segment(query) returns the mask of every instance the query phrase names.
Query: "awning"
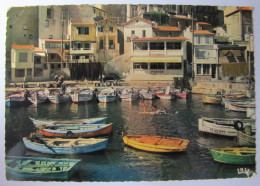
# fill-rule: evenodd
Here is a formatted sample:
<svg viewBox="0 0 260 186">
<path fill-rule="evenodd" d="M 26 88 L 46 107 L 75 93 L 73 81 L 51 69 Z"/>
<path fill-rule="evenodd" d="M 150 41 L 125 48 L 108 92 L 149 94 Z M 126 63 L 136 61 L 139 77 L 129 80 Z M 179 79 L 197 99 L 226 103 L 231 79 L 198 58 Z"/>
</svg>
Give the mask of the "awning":
<svg viewBox="0 0 260 186">
<path fill-rule="evenodd" d="M 132 57 L 131 60 L 133 62 L 140 62 L 155 63 L 181 63 L 182 61 L 182 57 Z"/>
<path fill-rule="evenodd" d="M 34 53 L 34 57 L 35 56 L 45 57 L 45 53 Z"/>
</svg>

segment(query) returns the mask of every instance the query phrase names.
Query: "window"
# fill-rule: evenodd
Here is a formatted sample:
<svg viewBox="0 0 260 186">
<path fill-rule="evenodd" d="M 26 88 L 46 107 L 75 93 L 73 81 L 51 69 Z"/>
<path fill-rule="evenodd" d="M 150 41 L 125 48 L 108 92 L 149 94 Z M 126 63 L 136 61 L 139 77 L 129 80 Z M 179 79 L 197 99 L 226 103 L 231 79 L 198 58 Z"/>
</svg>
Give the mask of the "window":
<svg viewBox="0 0 260 186">
<path fill-rule="evenodd" d="M 208 64 L 203 64 L 203 74 L 205 75 L 209 75 L 210 73 L 210 65 Z"/>
<path fill-rule="evenodd" d="M 19 62 L 27 62 L 28 60 L 28 54 L 26 53 L 19 53 Z"/>
<path fill-rule="evenodd" d="M 27 76 L 31 76 L 32 74 L 32 69 L 27 69 Z"/>
<path fill-rule="evenodd" d="M 23 25 L 23 30 L 27 30 L 28 28 L 28 26 L 27 25 Z"/>
<path fill-rule="evenodd" d="M 133 50 L 147 50 L 148 48 L 148 43 L 144 43 L 136 42 L 134 43 L 133 44 L 134 47 Z"/>
<path fill-rule="evenodd" d="M 171 37 L 172 37 L 172 33 L 170 31 L 168 36 Z"/>
<path fill-rule="evenodd" d="M 164 43 L 162 42 L 151 42 L 150 45 L 150 50 L 164 50 Z"/>
<path fill-rule="evenodd" d="M 34 71 L 34 75 L 35 77 L 39 77 L 43 76 L 43 69 L 41 68 L 35 68 Z"/>
<path fill-rule="evenodd" d="M 113 40 L 109 40 L 109 49 L 115 49 L 114 45 L 114 41 Z"/>
<path fill-rule="evenodd" d="M 47 8 L 47 18 L 50 19 L 51 19 L 51 8 Z"/>
<path fill-rule="evenodd" d="M 55 67 L 55 65 L 53 64 L 51 64 L 51 69 L 54 69 Z"/>
<path fill-rule="evenodd" d="M 93 10 L 94 15 L 96 12 L 94 7 Z"/>
<path fill-rule="evenodd" d="M 89 35 L 89 27 L 77 27 L 78 34 L 81 35 Z"/>
<path fill-rule="evenodd" d="M 25 70 L 23 69 L 15 69 L 15 77 L 25 77 Z"/>
<path fill-rule="evenodd" d="M 58 63 L 57 68 L 61 68 L 61 64 L 59 64 Z"/>
<path fill-rule="evenodd" d="M 197 49 L 195 49 L 195 57 L 200 59 L 204 59 L 208 58 L 208 52 Z"/>
<path fill-rule="evenodd" d="M 40 57 L 36 57 L 34 63 L 37 64 L 41 64 L 41 58 Z"/>
<path fill-rule="evenodd" d="M 29 39 L 33 39 L 33 37 L 31 33 L 29 36 Z"/>
<path fill-rule="evenodd" d="M 51 59 L 55 59 L 55 55 L 53 54 L 51 54 L 50 57 Z"/>
<path fill-rule="evenodd" d="M 49 20 L 45 20 L 45 27 L 49 27 Z"/>
<path fill-rule="evenodd" d="M 104 40 L 100 40 L 100 47 L 98 48 L 103 49 L 104 47 Z"/>
<path fill-rule="evenodd" d="M 205 42 L 206 44 L 210 44 L 209 41 L 209 36 L 205 36 Z"/>
<path fill-rule="evenodd" d="M 167 50 L 180 50 L 181 48 L 181 42 L 167 42 L 166 45 Z"/>
<path fill-rule="evenodd" d="M 201 74 L 201 64 L 197 64 L 197 74 Z"/>
<path fill-rule="evenodd" d="M 49 35 L 49 39 L 52 39 L 53 37 L 53 35 Z"/>
<path fill-rule="evenodd" d="M 200 36 L 195 36 L 196 44 L 200 44 Z"/>
<path fill-rule="evenodd" d="M 146 37 L 146 30 L 142 30 L 142 37 Z"/>
<path fill-rule="evenodd" d="M 131 32 L 132 37 L 133 36 L 135 35 L 135 31 L 133 29 Z"/>
<path fill-rule="evenodd" d="M 133 63 L 133 68 L 136 69 L 148 69 L 148 64 L 146 63 Z"/>
<path fill-rule="evenodd" d="M 163 63 L 150 63 L 150 69 L 165 69 L 165 64 Z"/>
<path fill-rule="evenodd" d="M 169 69 L 182 69 L 182 64 L 180 63 L 167 63 L 167 64 L 166 68 Z"/>
<path fill-rule="evenodd" d="M 86 50 L 90 50 L 90 43 L 85 43 L 84 46 L 85 51 Z"/>
<path fill-rule="evenodd" d="M 104 31 L 104 27 L 103 26 L 99 26 L 98 28 L 98 32 L 103 32 Z"/>
<path fill-rule="evenodd" d="M 113 27 L 109 27 L 109 31 L 112 32 L 113 32 Z"/>
</svg>

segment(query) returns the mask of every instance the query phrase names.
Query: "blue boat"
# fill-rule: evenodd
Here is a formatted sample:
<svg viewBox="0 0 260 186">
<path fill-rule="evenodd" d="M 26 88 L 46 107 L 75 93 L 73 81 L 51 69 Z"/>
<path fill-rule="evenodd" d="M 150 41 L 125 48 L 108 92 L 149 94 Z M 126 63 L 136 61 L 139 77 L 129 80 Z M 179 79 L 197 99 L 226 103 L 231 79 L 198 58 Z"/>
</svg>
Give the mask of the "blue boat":
<svg viewBox="0 0 260 186">
<path fill-rule="evenodd" d="M 6 107 L 15 107 L 26 106 L 30 104 L 30 103 L 27 98 L 28 97 L 24 94 L 26 93 L 21 92 L 19 93 L 13 94 L 8 96 L 8 97 L 5 98 L 5 103 Z"/>
<path fill-rule="evenodd" d="M 7 179 L 12 180 L 43 180 L 48 181 L 55 180 L 59 181 L 64 180 L 68 180 L 79 168 L 81 160 L 75 159 L 58 159 L 39 157 L 25 157 L 11 156 L 7 156 L 5 160 L 6 163 L 6 167 Z"/>
<path fill-rule="evenodd" d="M 46 125 L 57 125 L 74 124 L 105 124 L 107 122 L 107 118 L 105 117 L 91 118 L 75 120 L 65 120 L 61 121 L 57 120 L 56 121 L 52 120 L 41 120 L 35 119 L 30 117 L 30 119 L 33 123 L 35 126 Z"/>
<path fill-rule="evenodd" d="M 23 138 L 23 141 L 25 145 L 28 149 L 42 153 L 53 154 L 77 154 L 88 153 L 103 150 L 107 147 L 108 139 L 106 138 L 90 138 L 86 139 L 82 138 L 74 139 L 54 138 L 40 138 L 33 135 L 32 136 Z"/>
<path fill-rule="evenodd" d="M 117 98 L 117 94 L 115 90 L 111 88 L 108 88 L 101 90 L 99 94 L 98 95 L 98 99 L 100 102 L 104 102 L 104 103 L 117 101 L 118 97 Z"/>
</svg>

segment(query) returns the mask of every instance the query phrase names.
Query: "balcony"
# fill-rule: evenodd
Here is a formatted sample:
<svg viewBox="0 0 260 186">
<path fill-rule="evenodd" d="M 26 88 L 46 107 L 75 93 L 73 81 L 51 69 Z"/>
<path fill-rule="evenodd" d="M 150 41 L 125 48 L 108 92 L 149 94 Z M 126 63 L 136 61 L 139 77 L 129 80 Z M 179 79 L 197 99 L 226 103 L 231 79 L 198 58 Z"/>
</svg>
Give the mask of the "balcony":
<svg viewBox="0 0 260 186">
<path fill-rule="evenodd" d="M 95 52 L 93 48 L 71 48 L 70 50 L 70 54 L 94 54 L 94 52 Z"/>
</svg>

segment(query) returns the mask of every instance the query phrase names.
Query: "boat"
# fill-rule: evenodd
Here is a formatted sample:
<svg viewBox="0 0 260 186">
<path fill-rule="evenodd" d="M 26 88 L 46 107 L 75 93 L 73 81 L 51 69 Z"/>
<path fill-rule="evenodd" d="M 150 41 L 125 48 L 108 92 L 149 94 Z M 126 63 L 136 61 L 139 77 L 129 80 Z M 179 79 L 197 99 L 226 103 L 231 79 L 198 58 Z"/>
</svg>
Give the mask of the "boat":
<svg viewBox="0 0 260 186">
<path fill-rule="evenodd" d="M 74 124 L 105 124 L 107 122 L 107 118 L 105 117 L 92 118 L 76 120 L 39 120 L 29 117 L 31 121 L 32 121 L 35 126 L 44 125 L 57 125 Z"/>
<path fill-rule="evenodd" d="M 223 96 L 224 98 L 229 99 L 241 99 L 245 98 L 245 94 L 241 93 L 232 93 L 224 95 Z"/>
<path fill-rule="evenodd" d="M 94 96 L 93 90 L 92 90 L 88 88 L 82 88 L 75 90 L 72 92 L 71 93 L 71 98 L 73 103 L 83 103 L 93 100 Z"/>
<path fill-rule="evenodd" d="M 155 92 L 155 95 L 159 97 L 160 99 L 171 100 L 175 99 L 176 98 L 176 94 L 170 92 L 170 86 L 167 86 L 166 90 L 165 91 L 163 90 L 164 91 L 159 91 Z"/>
<path fill-rule="evenodd" d="M 28 149 L 42 153 L 53 154 L 75 154 L 88 153 L 102 150 L 106 148 L 108 142 L 108 138 L 80 138 L 74 139 L 54 138 L 40 138 L 34 135 L 29 136 L 31 137 L 23 137 L 23 141 L 25 145 Z"/>
<path fill-rule="evenodd" d="M 57 104 L 69 102 L 71 99 L 71 98 L 70 94 L 66 92 L 66 93 L 57 92 L 53 91 L 55 92 L 50 92 L 50 94 L 48 96 L 49 101 L 52 103 Z"/>
<path fill-rule="evenodd" d="M 23 180 L 43 180 L 47 181 L 54 180 L 68 180 L 79 168 L 81 160 L 77 159 L 58 159 L 39 157 L 26 157 L 12 156 L 8 156 L 5 158 L 7 178 L 12 177 L 17 178 Z"/>
<path fill-rule="evenodd" d="M 246 114 L 247 118 L 256 119 L 256 108 L 247 108 L 246 110 Z"/>
<path fill-rule="evenodd" d="M 34 106 L 38 106 L 38 104 L 41 104 L 47 101 L 48 99 L 48 97 L 49 91 L 46 89 L 43 90 L 35 91 L 30 92 L 30 97 L 29 95 L 28 99 Z"/>
<path fill-rule="evenodd" d="M 221 104 L 222 97 L 220 96 L 222 95 L 204 95 L 203 98 L 203 103 L 214 104 Z"/>
<path fill-rule="evenodd" d="M 183 99 L 186 99 L 187 97 L 187 93 L 183 91 L 184 92 L 176 92 L 176 97 Z"/>
<path fill-rule="evenodd" d="M 144 90 L 140 90 L 139 93 L 139 97 L 142 99 L 148 100 L 152 100 L 155 99 L 155 92 L 154 94 L 151 90 L 147 89 L 149 90 L 142 89 Z"/>
<path fill-rule="evenodd" d="M 233 118 L 235 119 L 221 118 L 212 118 L 202 117 L 198 119 L 198 128 L 199 132 L 211 133 L 212 134 L 224 136 L 236 137 L 237 135 L 237 130 L 243 130 L 245 126 L 252 126 L 253 130 L 257 130 L 255 128 L 255 120 L 251 119 Z"/>
<path fill-rule="evenodd" d="M 51 137 L 60 137 L 69 138 L 88 137 L 92 137 L 97 136 L 106 135 L 112 132 L 112 123 L 108 124 L 77 124 L 57 125 L 50 125 L 46 126 L 42 125 L 37 127 L 38 131 L 44 136 Z"/>
<path fill-rule="evenodd" d="M 137 100 L 139 97 L 139 93 L 132 90 L 123 89 L 123 90 L 118 93 L 119 98 L 123 101 L 126 101 L 131 102 Z"/>
<path fill-rule="evenodd" d="M 16 92 L 18 93 L 14 93 L 10 95 L 5 98 L 5 103 L 6 107 L 17 107 L 30 105 L 27 103 L 29 103 L 28 98 L 27 100 L 29 94 L 27 93 L 29 92 Z"/>
<path fill-rule="evenodd" d="M 243 112 L 247 112 L 247 109 L 250 108 L 255 108 L 255 103 L 249 102 L 228 102 L 230 103 L 225 103 L 225 108 L 230 111 Z"/>
<path fill-rule="evenodd" d="M 232 148 L 227 148 L 211 149 L 210 151 L 212 156 L 215 161 L 228 164 L 245 165 L 250 165 L 255 164 L 255 162 L 256 148 L 243 147 L 239 147 L 235 148 L 231 147 Z"/>
<path fill-rule="evenodd" d="M 117 101 L 117 93 L 115 89 L 111 88 L 108 88 L 104 89 L 100 90 L 100 91 L 98 95 L 98 99 L 100 102 L 104 102 L 104 103 Z"/>
<path fill-rule="evenodd" d="M 255 147 L 256 145 L 256 135 L 255 137 L 256 131 L 251 129 L 253 128 L 250 126 L 246 126 L 244 130 L 241 130 L 237 132 L 237 141 L 239 146 L 244 146 Z"/>
<path fill-rule="evenodd" d="M 140 150 L 151 152 L 159 152 L 163 153 L 176 152 L 180 152 L 185 151 L 187 150 L 187 146 L 189 142 L 188 140 L 172 137 L 155 136 L 139 135 L 126 135 L 122 134 L 123 136 L 123 138 L 124 144 Z"/>
</svg>

